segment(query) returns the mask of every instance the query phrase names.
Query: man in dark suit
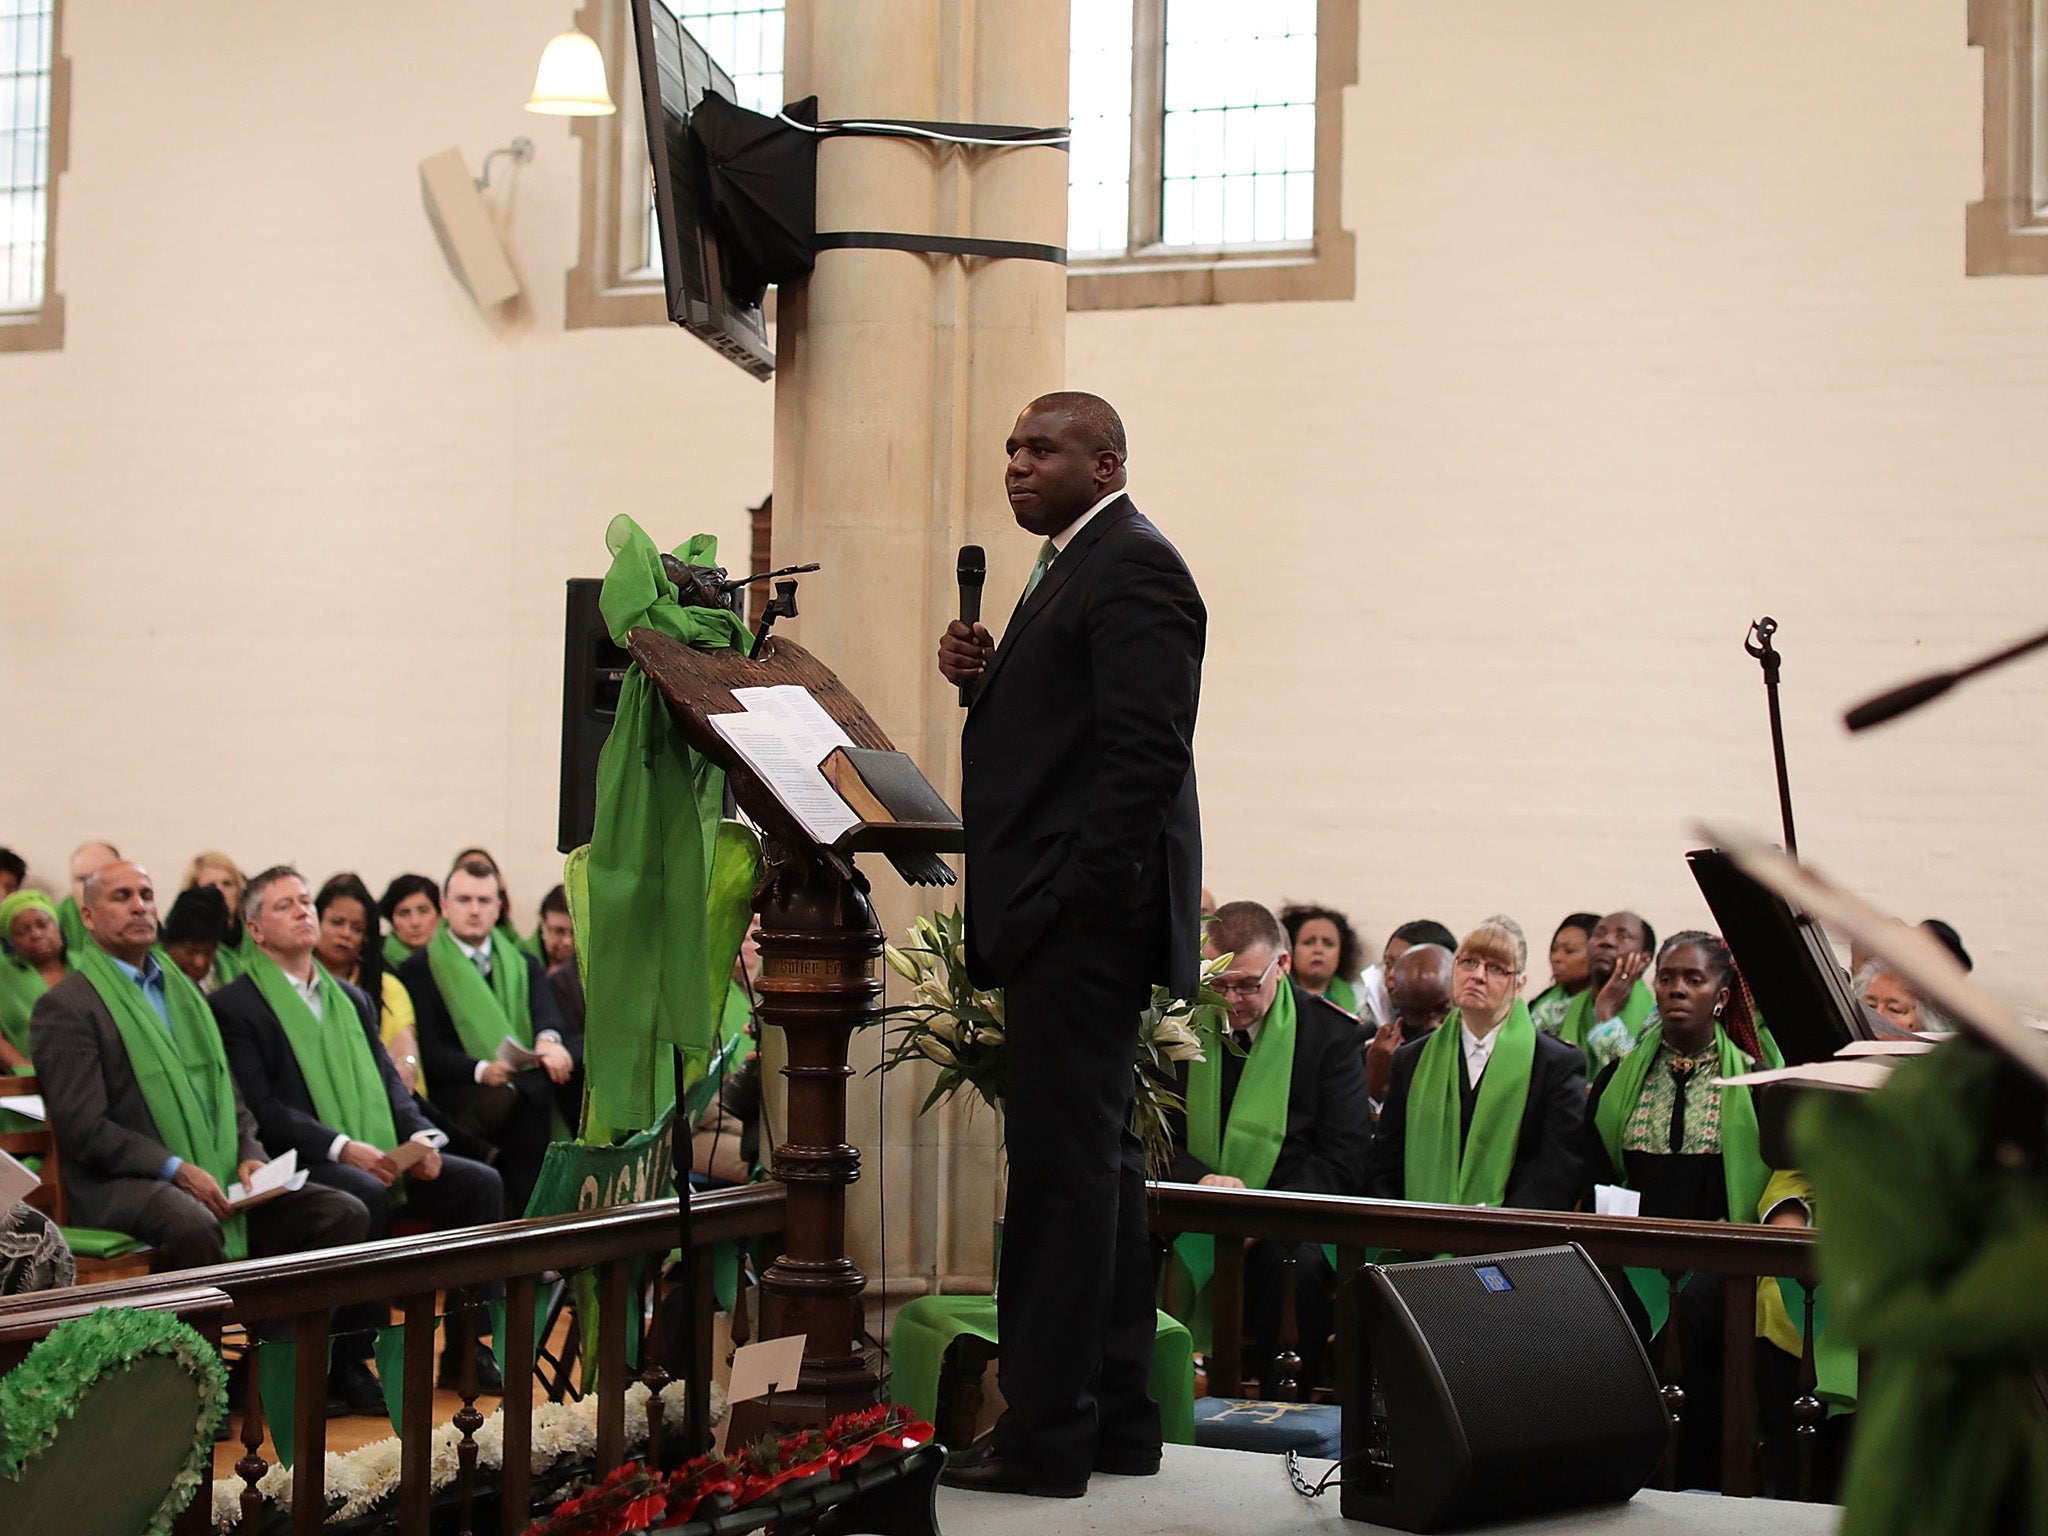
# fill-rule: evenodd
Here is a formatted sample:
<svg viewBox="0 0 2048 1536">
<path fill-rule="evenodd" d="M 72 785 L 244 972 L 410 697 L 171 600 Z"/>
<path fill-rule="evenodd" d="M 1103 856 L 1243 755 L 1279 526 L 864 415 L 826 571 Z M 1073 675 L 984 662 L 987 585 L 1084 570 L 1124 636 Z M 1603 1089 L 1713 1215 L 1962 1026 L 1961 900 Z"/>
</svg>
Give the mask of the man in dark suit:
<svg viewBox="0 0 2048 1536">
<path fill-rule="evenodd" d="M 1230 966 L 1213 984 L 1225 996 L 1234 1048 L 1211 1053 L 1216 1059 L 1177 1067 L 1178 1087 L 1187 1111 L 1174 1117 L 1176 1155 L 1168 1177 L 1176 1182 L 1346 1196 L 1360 1193 L 1372 1128 L 1363 1054 L 1371 1029 L 1323 998 L 1293 985 L 1287 931 L 1272 912 L 1257 903 L 1239 901 L 1219 907 L 1209 927 L 1206 947 L 1211 956 L 1230 954 Z M 1275 1366 L 1284 1310 L 1286 1259 L 1292 1256 L 1302 1396 L 1324 1380 L 1324 1343 L 1331 1330 L 1333 1276 L 1320 1245 L 1257 1242 L 1245 1254 L 1245 1311 L 1251 1321 L 1262 1392 L 1271 1397 L 1280 1378 Z M 1245 1104 L 1247 1117 L 1265 1110 L 1264 1133 L 1233 1117 L 1247 1072 L 1276 1049 L 1286 1054 L 1288 1071 L 1257 1079 L 1285 1092 L 1284 1111 L 1279 1104 Z M 1205 1107 L 1200 1089 L 1207 1072 L 1216 1073 L 1214 1101 Z M 1273 1161 L 1263 1173 L 1262 1147 Z M 1198 1234 L 1184 1242 L 1214 1243 Z M 1237 1161 L 1249 1155 L 1258 1170 Z M 1275 1148 L 1271 1134 L 1284 1128 Z"/>
<path fill-rule="evenodd" d="M 34 1057 L 61 1159 L 68 1214 L 77 1225 L 129 1232 L 155 1249 L 155 1268 L 180 1269 L 220 1263 L 243 1247 L 254 1257 L 360 1242 L 369 1230 L 369 1212 L 349 1194 L 310 1183 L 236 1217 L 226 1200 L 225 1184 L 247 1179 L 266 1160 L 255 1120 L 237 1093 L 204 998 L 182 973 L 162 967 L 150 952 L 159 930 L 153 884 L 144 869 L 117 859 L 91 872 L 82 883 L 80 919 L 92 942 L 75 970 L 37 1000 L 31 1022 Z M 155 1104 L 178 1126 L 161 1125 Z M 169 1077 L 181 1069 L 176 1093 Z M 145 1052 L 140 1069 L 132 1051 Z"/>
<path fill-rule="evenodd" d="M 541 963 L 495 931 L 502 909 L 497 872 L 483 861 L 470 858 L 451 870 L 441 892 L 443 923 L 431 941 L 401 964 L 396 972 L 413 999 L 427 1094 L 459 1133 L 495 1151 L 494 1165 L 503 1180 L 507 1215 L 523 1216 L 553 1134 L 555 1116 L 573 1128 L 580 1112 L 582 1034 L 564 1023 Z M 522 1067 L 498 1058 L 499 1044 L 506 1035 L 529 1047 L 538 1060 Z"/>
<path fill-rule="evenodd" d="M 1374 1197 L 1569 1211 L 1576 1207 L 1583 1187 L 1583 1134 L 1586 1094 L 1583 1051 L 1535 1029 L 1518 994 L 1526 969 L 1526 939 L 1510 918 L 1490 918 L 1462 941 L 1454 961 L 1454 1009 L 1433 1033 L 1402 1046 L 1393 1058 L 1390 1090 L 1379 1117 L 1368 1158 L 1365 1193 Z M 1409 1121 L 1418 1115 L 1414 1089 L 1424 1051 L 1433 1049 L 1450 1058 L 1443 1076 L 1443 1114 L 1424 1123 L 1448 1125 L 1448 1095 L 1457 1094 L 1456 1147 L 1413 1144 Z M 1435 1171 L 1448 1167 L 1453 1180 L 1472 1177 L 1467 1168 L 1500 1138 L 1513 1145 L 1502 1186 L 1469 1192 L 1465 1200 L 1423 1181 L 1442 1174 L 1420 1166 L 1412 1154 L 1425 1151 Z M 1483 1116 L 1480 1095 L 1489 1073 L 1507 1070 L 1495 1056 L 1504 1042 L 1528 1052 L 1527 1092 L 1518 1104 L 1491 1099 Z M 1474 1141 L 1475 1120 L 1487 1119 L 1482 1145 Z"/>
<path fill-rule="evenodd" d="M 422 1115 L 381 1043 L 378 1011 L 364 993 L 324 972 L 313 957 L 319 926 L 312 895 L 298 871 L 280 866 L 255 875 L 244 894 L 245 922 L 257 951 L 245 974 L 209 998 L 239 1091 L 254 1116 L 267 1154 L 275 1157 L 293 1149 L 312 1180 L 352 1195 L 371 1213 L 371 1240 L 385 1236 L 394 1191 L 401 1189 L 407 1213 L 441 1228 L 483 1224 L 503 1219 L 504 1191 L 498 1173 L 482 1163 L 442 1152 L 448 1138 Z M 356 1412 L 382 1413 L 384 1402 L 366 1363 L 370 1339 L 359 1328 L 380 1318 L 350 1318 L 349 1348 L 337 1349 L 330 1385 Z M 418 1160 L 402 1173 L 392 1153 L 407 1142 L 419 1144 Z M 444 1361 L 443 1378 L 456 1374 Z"/>
<path fill-rule="evenodd" d="M 999 649 L 981 625 L 952 624 L 941 641 L 938 665 L 948 681 L 977 687 L 962 739 L 968 958 L 977 982 L 1005 989 L 1008 1069 L 1006 1136 L 1010 1176 L 999 1289 L 1000 1383 L 1007 1407 L 990 1440 L 944 1474 L 956 1486 L 1064 1497 L 1082 1495 L 1092 1470 L 1143 1475 L 1158 1470 L 1161 1437 L 1158 1407 L 1145 1390 L 1155 1325 L 1141 1145 L 1129 1129 L 1136 1027 L 1155 980 L 1191 996 L 1199 978 L 1200 831 L 1191 753 L 1207 615 L 1185 563 L 1125 493 L 1125 433 L 1114 409 L 1096 396 L 1062 391 L 1029 404 L 1007 443 L 1007 496 L 1017 523 L 1044 543 Z"/>
</svg>

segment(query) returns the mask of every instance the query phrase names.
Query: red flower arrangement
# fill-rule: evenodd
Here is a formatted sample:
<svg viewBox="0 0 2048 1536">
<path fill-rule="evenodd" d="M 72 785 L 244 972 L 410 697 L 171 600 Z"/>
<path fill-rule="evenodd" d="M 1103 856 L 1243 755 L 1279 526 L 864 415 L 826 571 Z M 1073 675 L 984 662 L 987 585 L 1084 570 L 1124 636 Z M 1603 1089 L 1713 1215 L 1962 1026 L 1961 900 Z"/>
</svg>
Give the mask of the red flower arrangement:
<svg viewBox="0 0 2048 1536">
<path fill-rule="evenodd" d="M 638 1462 L 624 1464 L 587 1491 L 560 1504 L 552 1514 L 530 1526 L 524 1536 L 625 1536 L 629 1532 L 682 1524 L 692 1518 L 707 1500 L 724 1495 L 735 1508 L 758 1502 L 786 1484 L 820 1474 L 836 1478 L 874 1452 L 911 1450 L 933 1439 L 933 1426 L 915 1419 L 901 1406 L 884 1405 L 843 1415 L 824 1428 L 804 1430 L 784 1437 L 765 1436 L 729 1456 L 702 1455 L 671 1474 L 656 1473 Z"/>
</svg>

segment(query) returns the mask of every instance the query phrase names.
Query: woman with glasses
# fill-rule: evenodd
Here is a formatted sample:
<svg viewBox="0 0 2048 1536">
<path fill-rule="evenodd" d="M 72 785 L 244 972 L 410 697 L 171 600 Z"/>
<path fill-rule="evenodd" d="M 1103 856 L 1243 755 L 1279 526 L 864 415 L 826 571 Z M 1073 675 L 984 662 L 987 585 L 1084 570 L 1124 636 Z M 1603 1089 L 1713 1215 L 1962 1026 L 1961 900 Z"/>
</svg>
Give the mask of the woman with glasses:
<svg viewBox="0 0 2048 1536">
<path fill-rule="evenodd" d="M 1433 1033 L 1395 1052 L 1388 1098 L 1379 1119 L 1368 1162 L 1367 1194 L 1448 1204 L 1566 1210 L 1575 1208 L 1583 1187 L 1584 1053 L 1536 1030 L 1519 995 L 1526 970 L 1527 941 L 1514 919 L 1496 916 L 1479 924 L 1458 946 L 1453 959 L 1453 1009 Z"/>
</svg>

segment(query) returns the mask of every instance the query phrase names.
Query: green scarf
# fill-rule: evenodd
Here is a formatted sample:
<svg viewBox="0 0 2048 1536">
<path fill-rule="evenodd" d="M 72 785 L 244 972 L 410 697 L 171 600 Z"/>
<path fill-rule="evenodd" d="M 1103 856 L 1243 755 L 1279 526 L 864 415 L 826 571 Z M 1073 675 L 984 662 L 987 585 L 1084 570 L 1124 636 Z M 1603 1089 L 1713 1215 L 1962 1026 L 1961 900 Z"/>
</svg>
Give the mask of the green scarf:
<svg viewBox="0 0 2048 1536">
<path fill-rule="evenodd" d="M 492 973 L 488 982 L 459 947 L 444 921 L 426 947 L 433 979 L 467 1053 L 478 1061 L 493 1061 L 506 1035 L 530 1049 L 534 1043 L 529 979 L 526 957 L 496 929 L 488 937 Z"/>
<path fill-rule="evenodd" d="M 212 990 L 217 990 L 246 974 L 259 952 L 252 937 L 245 928 L 236 942 L 221 944 L 217 950 L 212 976 Z"/>
<path fill-rule="evenodd" d="M 383 1078 L 368 1046 L 356 1008 L 333 976 L 314 962 L 322 1013 L 317 1019 L 279 964 L 259 950 L 247 972 L 279 1020 L 306 1082 L 316 1114 L 326 1126 L 387 1153 L 397 1145 L 396 1129 Z"/>
<path fill-rule="evenodd" d="M 1405 1150 L 1405 1199 L 1435 1203 L 1498 1207 L 1504 1204 L 1532 1076 L 1536 1034 L 1525 1003 L 1518 998 L 1501 1025 L 1477 1090 L 1470 1126 L 1461 1139 L 1462 1013 L 1455 1008 L 1429 1038 L 1419 1056 L 1408 1093 Z"/>
<path fill-rule="evenodd" d="M 1589 983 L 1569 1004 L 1557 1037 L 1584 1050 L 1586 1036 L 1596 1022 L 1594 1007 L 1600 989 Z M 1619 1015 L 1633 1039 L 1655 1006 L 1654 995 L 1642 980 L 1637 979 Z M 1593 1065 L 1589 1056 L 1589 1071 Z"/>
<path fill-rule="evenodd" d="M 29 1022 L 34 1004 L 47 988 L 39 972 L 33 967 L 11 956 L 0 959 L 0 1034 L 25 1057 L 31 1055 Z"/>
<path fill-rule="evenodd" d="M 1324 996 L 1331 1002 L 1356 1016 L 1360 1013 L 1359 997 L 1357 991 L 1351 982 L 1340 976 L 1332 976 Z"/>
<path fill-rule="evenodd" d="M 1770 1174 L 1761 1157 L 1758 1124 L 1751 1094 L 1746 1087 L 1722 1087 L 1720 1091 L 1720 1133 L 1727 1220 L 1752 1223 L 1759 1219 L 1758 1206 Z M 1642 1094 L 1662 1040 L 1662 1024 L 1651 1026 L 1630 1053 L 1619 1062 L 1602 1095 L 1594 1125 L 1618 1180 L 1627 1181 L 1622 1142 L 1627 1122 Z M 1668 1311 L 1670 1287 L 1663 1271 L 1633 1266 L 1625 1271 L 1648 1312 L 1653 1331 L 1661 1330 Z M 1718 1078 L 1735 1077 L 1751 1069 L 1749 1060 L 1717 1023 L 1714 1032 Z"/>
<path fill-rule="evenodd" d="M 382 942 L 382 952 L 386 966 L 394 970 L 413 955 L 415 951 L 403 943 L 395 932 L 385 936 Z"/>
<path fill-rule="evenodd" d="M 657 1063 L 680 1047 L 700 1075 L 716 1043 L 727 977 L 745 925 L 752 883 L 721 880 L 715 866 L 726 844 L 719 838 L 725 775 L 689 746 L 652 681 L 634 663 L 622 682 L 618 708 L 598 766 L 595 822 L 588 863 L 590 950 L 584 962 L 588 1008 L 585 1043 L 588 1119 L 615 1129 L 646 1128 L 667 1108 Z M 611 638 L 622 647 L 635 629 L 647 629 L 699 649 L 744 649 L 751 640 L 737 616 L 726 610 L 682 606 L 652 540 L 629 516 L 614 517 L 605 537 L 614 559 L 599 598 Z M 674 552 L 686 564 L 715 564 L 716 539 L 700 534 Z"/>
<path fill-rule="evenodd" d="M 141 990 L 98 945 L 88 944 L 77 956 L 77 965 L 111 1012 L 159 1136 L 171 1153 L 207 1171 L 224 1190 L 236 1180 L 240 1142 L 236 1095 L 219 1032 L 203 995 L 176 967 L 163 967 L 170 1027 L 168 1031 Z M 248 1257 L 245 1219 L 238 1215 L 221 1224 L 227 1260 Z"/>
<path fill-rule="evenodd" d="M 66 895 L 57 907 L 57 918 L 67 951 L 75 954 L 83 951 L 90 942 L 74 897 Z"/>
<path fill-rule="evenodd" d="M 1226 1124 L 1222 1111 L 1223 1051 L 1220 1041 L 1189 1064 L 1186 1111 L 1189 1152 L 1214 1171 L 1241 1179 L 1248 1189 L 1265 1189 L 1285 1139 L 1298 1020 L 1293 985 L 1284 976 L 1245 1058 Z M 1215 1268 L 1215 1237 L 1210 1234 L 1186 1233 L 1175 1239 L 1174 1250 L 1178 1265 L 1174 1295 L 1177 1309 L 1195 1334 L 1198 1348 L 1208 1349 L 1212 1333 L 1210 1284 Z"/>
</svg>

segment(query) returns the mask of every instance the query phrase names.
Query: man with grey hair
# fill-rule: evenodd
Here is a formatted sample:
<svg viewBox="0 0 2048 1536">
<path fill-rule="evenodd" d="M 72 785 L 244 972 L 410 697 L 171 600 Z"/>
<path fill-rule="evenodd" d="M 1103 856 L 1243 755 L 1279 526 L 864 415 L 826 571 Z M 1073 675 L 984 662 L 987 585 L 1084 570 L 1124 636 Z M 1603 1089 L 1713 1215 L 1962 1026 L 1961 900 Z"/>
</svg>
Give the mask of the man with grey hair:
<svg viewBox="0 0 2048 1536">
<path fill-rule="evenodd" d="M 505 1196 L 499 1174 L 482 1163 L 441 1151 L 449 1139 L 423 1116 L 381 1043 L 378 1009 L 363 992 L 329 974 L 313 956 L 319 928 L 312 894 L 297 869 L 279 865 L 252 877 L 244 894 L 244 920 L 255 950 L 244 973 L 209 998 L 238 1088 L 254 1116 L 267 1154 L 294 1151 L 315 1182 L 344 1191 L 370 1211 L 372 1241 L 385 1236 L 391 1210 L 403 1199 L 407 1215 L 443 1230 L 502 1220 Z M 362 1318 L 337 1319 L 351 1331 L 334 1354 L 329 1387 L 358 1413 L 383 1413 L 383 1397 L 366 1364 L 370 1340 Z"/>
<path fill-rule="evenodd" d="M 228 1202 L 228 1186 L 247 1180 L 266 1160 L 254 1119 L 238 1094 L 205 996 L 179 971 L 161 966 L 151 952 L 159 929 L 153 880 L 139 865 L 118 859 L 100 865 L 80 881 L 80 914 L 90 942 L 76 953 L 77 968 L 38 999 L 31 1017 L 33 1055 L 59 1151 L 68 1210 L 77 1224 L 128 1233 L 155 1249 L 155 1268 L 176 1269 L 360 1242 L 369 1228 L 368 1212 L 352 1196 L 313 1184 L 244 1212 Z"/>
<path fill-rule="evenodd" d="M 1208 928 L 1207 954 L 1231 956 L 1227 969 L 1212 983 L 1227 1004 L 1230 1043 L 1176 1069 L 1177 1087 L 1186 1107 L 1173 1121 L 1176 1151 L 1169 1177 L 1177 1182 L 1315 1194 L 1356 1195 L 1362 1186 L 1372 1123 L 1363 1067 L 1367 1030 L 1339 1007 L 1293 984 L 1287 932 L 1270 909 L 1240 900 L 1220 906 Z M 1246 1254 L 1245 1305 L 1263 1391 L 1273 1396 L 1283 1375 L 1277 1364 L 1288 1275 L 1286 1260 L 1292 1257 L 1300 1365 L 1297 1381 L 1304 1396 L 1324 1378 L 1324 1342 L 1330 1331 L 1333 1275 L 1319 1245 L 1258 1242 Z M 1193 1317 L 1214 1267 L 1214 1238 L 1188 1233 L 1176 1241 L 1176 1299 Z"/>
</svg>

